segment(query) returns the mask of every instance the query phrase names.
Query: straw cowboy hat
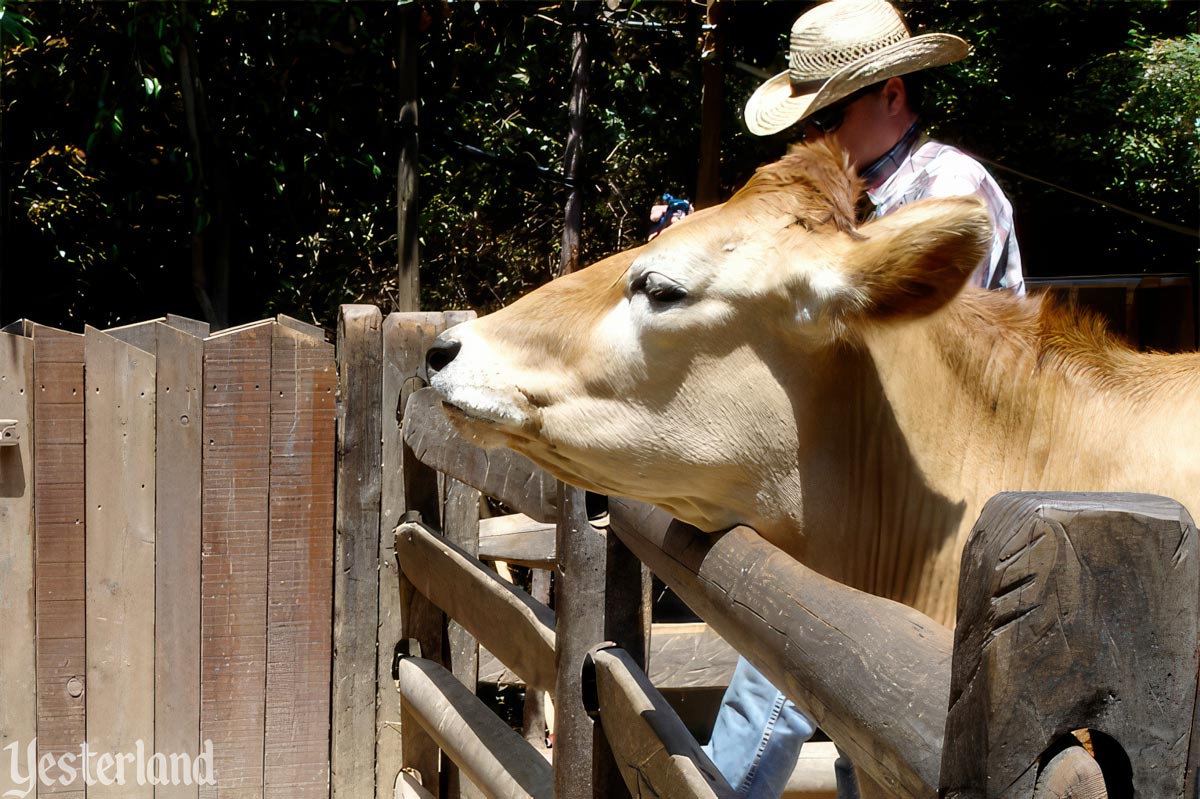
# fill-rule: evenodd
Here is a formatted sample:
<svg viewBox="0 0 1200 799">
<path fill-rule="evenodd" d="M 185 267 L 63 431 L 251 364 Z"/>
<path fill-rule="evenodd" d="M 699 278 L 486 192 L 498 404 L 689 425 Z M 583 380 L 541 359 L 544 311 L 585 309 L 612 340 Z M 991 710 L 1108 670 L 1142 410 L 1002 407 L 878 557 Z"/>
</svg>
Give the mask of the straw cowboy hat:
<svg viewBox="0 0 1200 799">
<path fill-rule="evenodd" d="M 957 61 L 967 56 L 969 48 L 965 41 L 951 34 L 935 33 L 912 36 L 899 12 L 885 0 L 830 0 L 814 7 L 799 17 L 791 29 L 788 70 L 771 78 L 758 88 L 746 104 L 744 115 L 750 131 L 763 137 L 785 129 L 805 117 L 863 88 L 890 78 Z"/>
</svg>

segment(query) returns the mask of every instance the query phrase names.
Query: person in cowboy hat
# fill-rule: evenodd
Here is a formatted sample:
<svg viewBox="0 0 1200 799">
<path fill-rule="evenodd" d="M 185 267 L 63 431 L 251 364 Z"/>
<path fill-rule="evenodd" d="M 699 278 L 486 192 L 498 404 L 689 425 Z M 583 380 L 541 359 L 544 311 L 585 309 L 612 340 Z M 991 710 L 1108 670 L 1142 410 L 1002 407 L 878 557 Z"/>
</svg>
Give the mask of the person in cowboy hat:
<svg viewBox="0 0 1200 799">
<path fill-rule="evenodd" d="M 913 73 L 961 60 L 970 52 L 966 41 L 945 32 L 912 36 L 899 12 L 885 0 L 829 0 L 806 11 L 793 25 L 789 45 L 789 68 L 761 85 L 747 103 L 743 113 L 749 132 L 761 136 L 780 135 L 810 141 L 833 135 L 848 154 L 866 187 L 865 219 L 882 216 L 909 202 L 928 197 L 976 195 L 986 204 L 993 223 L 993 245 L 972 276 L 975 285 L 1025 293 L 1020 254 L 1013 230 L 1011 203 L 980 163 L 956 148 L 924 137 L 913 95 Z M 815 724 L 745 660 L 740 658 L 705 750 L 740 797 L 780 797 L 803 743 L 813 734 Z M 853 780 L 853 772 L 840 760 L 838 781 Z"/>
<path fill-rule="evenodd" d="M 760 137 L 794 131 L 793 137 L 809 141 L 833 135 L 850 156 L 866 186 L 871 217 L 882 216 L 908 202 L 929 197 L 976 195 L 986 204 L 994 224 L 992 249 L 973 277 L 975 284 L 987 288 L 1006 288 L 1023 295 L 1024 285 L 1020 254 L 1013 232 L 1012 206 L 988 171 L 977 161 L 957 148 L 924 137 L 912 93 L 914 72 L 959 61 L 967 56 L 970 47 L 959 37 L 942 32 L 911 36 L 900 13 L 885 0 L 834 0 L 817 5 L 799 17 L 791 30 L 788 69 L 761 84 L 747 103 L 743 113 L 749 130 Z"/>
</svg>

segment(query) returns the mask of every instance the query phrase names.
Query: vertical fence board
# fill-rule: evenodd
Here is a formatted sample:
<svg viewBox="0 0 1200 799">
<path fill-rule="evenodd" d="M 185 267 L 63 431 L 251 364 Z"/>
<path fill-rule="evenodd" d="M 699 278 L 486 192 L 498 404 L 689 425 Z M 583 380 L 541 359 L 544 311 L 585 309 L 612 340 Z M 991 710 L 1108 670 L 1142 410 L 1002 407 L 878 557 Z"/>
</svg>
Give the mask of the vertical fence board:
<svg viewBox="0 0 1200 799">
<path fill-rule="evenodd" d="M 337 339 L 337 361 L 338 365 L 336 543 L 333 644 L 334 648 L 332 712 L 331 787 L 334 799 L 361 799 L 374 795 L 375 772 L 376 636 L 379 603 L 380 479 L 381 446 L 382 322 L 379 310 L 373 306 L 347 305 L 340 309 Z"/>
<path fill-rule="evenodd" d="M 36 738 L 36 667 L 34 599 L 33 591 L 34 565 L 33 450 L 34 437 L 33 342 L 22 336 L 3 333 L 0 337 L 0 418 L 17 420 L 17 445 L 0 447 L 0 614 L 4 621 L 6 640 L 0 648 L 0 753 L 13 743 L 21 757 Z M 0 760 L 0 795 L 30 787 L 12 778 L 11 770 Z M 28 799 L 36 799 L 36 786 Z"/>
<path fill-rule="evenodd" d="M 290 326 L 276 325 L 274 332 L 271 385 L 271 469 L 265 749 L 265 794 L 268 799 L 307 799 L 329 796 L 329 762 L 333 543 L 335 396 L 336 377 L 332 345 Z"/>
<path fill-rule="evenodd" d="M 428 494 L 436 490 L 436 478 L 413 458 L 403 439 L 401 419 L 407 397 L 423 383 L 419 378 L 425 352 L 443 326 L 442 313 L 390 313 L 383 323 L 382 431 L 383 441 L 381 497 L 382 508 L 379 574 L 378 673 L 376 724 L 376 799 L 391 799 L 392 788 L 402 767 L 399 694 L 391 675 L 396 648 L 403 636 L 402 626 L 400 577 L 394 547 L 394 530 L 410 507 L 405 488 L 407 477 L 415 470 L 424 470 L 429 485 Z"/>
<path fill-rule="evenodd" d="M 205 340 L 203 411 L 204 442 L 202 504 L 201 740 L 212 740 L 217 786 L 201 786 L 203 799 L 263 799 L 266 652 L 266 629 L 271 353 L 273 322 L 239 328 Z"/>
<path fill-rule="evenodd" d="M 85 332 L 85 419 L 87 448 L 91 456 L 86 458 L 86 584 L 87 738 L 90 751 L 119 758 L 153 744 L 154 736 L 154 654 L 155 356 L 89 326 Z M 154 787 L 138 780 L 132 768 L 113 785 L 100 781 L 86 788 L 89 798 L 150 799 Z"/>
<path fill-rule="evenodd" d="M 185 754 L 194 759 L 200 752 L 201 501 L 203 340 L 186 331 L 164 324 L 156 324 L 157 393 L 156 526 L 155 618 L 155 752 Z M 197 785 L 175 784 L 155 787 L 155 799 L 198 799 Z"/>
<path fill-rule="evenodd" d="M 85 525 L 83 452 L 84 448 L 84 336 L 37 325 L 30 325 L 34 346 L 35 417 L 34 484 L 35 526 L 35 599 L 37 626 L 37 728 L 39 757 L 78 753 L 85 739 L 85 701 L 86 659 L 84 635 L 84 545 Z M 41 787 L 38 794 L 63 799 L 84 799 L 84 782 L 78 774 L 75 780 Z"/>
</svg>

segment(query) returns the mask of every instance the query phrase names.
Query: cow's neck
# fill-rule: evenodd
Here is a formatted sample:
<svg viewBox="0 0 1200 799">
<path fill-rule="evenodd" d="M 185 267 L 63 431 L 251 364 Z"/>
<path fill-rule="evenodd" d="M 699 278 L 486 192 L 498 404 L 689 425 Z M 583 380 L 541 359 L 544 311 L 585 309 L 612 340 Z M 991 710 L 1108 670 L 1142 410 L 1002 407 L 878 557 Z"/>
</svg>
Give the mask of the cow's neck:
<svg viewBox="0 0 1200 799">
<path fill-rule="evenodd" d="M 842 452 L 866 452 L 865 459 L 841 463 L 842 484 L 828 486 L 833 516 L 823 520 L 858 547 L 859 558 L 848 559 L 856 573 L 842 576 L 848 582 L 912 605 L 946 623 L 953 619 L 955 592 L 946 583 L 956 582 L 961 549 L 986 499 L 1004 490 L 1113 490 L 1161 493 L 1187 502 L 1200 478 L 1200 462 L 1179 442 L 1198 438 L 1181 403 L 1196 411 L 1197 356 L 1148 356 L 1125 353 L 1109 379 L 1081 363 L 1064 366 L 1047 359 L 1035 325 L 1013 325 L 1013 309 L 1035 320 L 1038 304 L 1006 305 L 987 300 L 958 304 L 929 318 L 869 331 L 856 358 L 847 358 L 847 386 L 837 400 L 848 410 L 846 430 L 829 434 L 846 442 Z M 1160 391 L 1148 398 L 1109 384 L 1126 376 Z M 1147 472 L 1131 454 L 1164 444 L 1157 468 Z"/>
<path fill-rule="evenodd" d="M 953 602 L 947 602 L 957 578 L 958 537 L 969 510 L 955 479 L 955 459 L 941 456 L 955 444 L 947 443 L 945 426 L 936 421 L 961 411 L 950 371 L 934 361 L 923 333 L 914 328 L 859 349 L 844 348 L 829 354 L 799 390 L 815 393 L 797 406 L 824 410 L 798 422 L 804 534 L 787 549 L 806 564 L 839 581 L 916 607 L 944 623 L 952 622 Z M 922 365 L 920 372 L 890 368 L 902 360 Z"/>
</svg>

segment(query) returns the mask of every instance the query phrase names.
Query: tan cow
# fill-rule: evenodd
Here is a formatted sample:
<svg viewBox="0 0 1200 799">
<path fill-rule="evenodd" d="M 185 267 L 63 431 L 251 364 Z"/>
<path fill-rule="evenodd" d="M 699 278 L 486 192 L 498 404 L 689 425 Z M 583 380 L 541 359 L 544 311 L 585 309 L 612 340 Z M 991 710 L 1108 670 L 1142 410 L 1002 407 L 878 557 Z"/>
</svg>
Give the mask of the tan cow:
<svg viewBox="0 0 1200 799">
<path fill-rule="evenodd" d="M 503 310 L 448 331 L 430 357 L 433 380 L 458 428 L 484 446 L 510 445 L 567 482 L 593 490 L 648 501 L 707 531 L 746 523 L 799 560 L 835 579 L 911 605 L 945 624 L 953 624 L 960 552 L 985 500 L 1001 490 L 1118 490 L 1167 494 L 1200 513 L 1200 355 L 1139 355 L 1113 340 L 1093 322 L 1068 316 L 1048 303 L 962 288 L 990 238 L 987 215 L 974 199 L 924 200 L 855 230 L 853 216 L 857 187 L 840 154 L 815 145 L 761 169 L 731 201 L 673 225 L 652 243 L 548 284 Z"/>
</svg>

